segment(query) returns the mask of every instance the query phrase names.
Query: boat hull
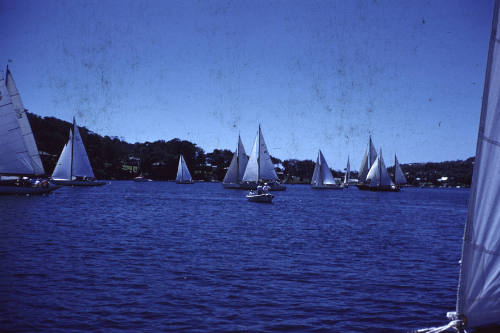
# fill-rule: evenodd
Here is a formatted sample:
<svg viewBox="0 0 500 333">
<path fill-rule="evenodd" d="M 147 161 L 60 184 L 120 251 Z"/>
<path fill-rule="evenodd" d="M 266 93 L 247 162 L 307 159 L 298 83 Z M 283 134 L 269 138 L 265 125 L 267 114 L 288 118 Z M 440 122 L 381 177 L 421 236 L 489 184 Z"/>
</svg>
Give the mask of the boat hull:
<svg viewBox="0 0 500 333">
<path fill-rule="evenodd" d="M 249 194 L 246 196 L 248 200 L 248 201 L 252 202 L 265 203 L 272 203 L 272 201 L 274 197 L 275 196 L 269 193 L 264 193 L 266 194 Z"/>
<path fill-rule="evenodd" d="M 286 190 L 286 186 L 282 184 L 278 183 L 271 183 L 267 185 L 270 187 L 270 191 L 284 191 Z M 257 188 L 257 183 L 243 183 L 241 184 L 240 185 L 240 189 L 245 190 L 256 190 Z"/>
<path fill-rule="evenodd" d="M 317 190 L 340 190 L 344 189 L 344 187 L 343 185 L 339 185 L 333 184 L 329 185 L 323 184 L 325 185 L 312 185 L 311 188 Z"/>
<path fill-rule="evenodd" d="M 141 177 L 137 177 L 133 179 L 136 182 L 152 182 L 152 180 L 147 178 Z"/>
<path fill-rule="evenodd" d="M 194 184 L 194 181 L 190 181 L 186 180 L 187 181 L 176 181 L 177 184 Z"/>
<path fill-rule="evenodd" d="M 47 187 L 38 187 L 26 186 L 12 186 L 0 185 L 0 194 L 3 195 L 35 195 L 46 194 L 51 192 L 59 188 L 61 186 L 52 185 L 52 184 Z"/>
<path fill-rule="evenodd" d="M 242 189 L 241 184 L 233 183 L 222 183 L 223 187 L 226 189 Z"/>
<path fill-rule="evenodd" d="M 79 180 L 50 180 L 57 185 L 66 186 L 79 186 L 83 187 L 88 186 L 101 186 L 106 184 L 106 182 L 104 181 L 99 181 Z"/>
<path fill-rule="evenodd" d="M 359 184 L 355 186 L 357 186 L 359 190 L 373 191 L 376 192 L 399 192 L 400 190 L 399 186 L 385 186 L 371 187 L 367 184 Z"/>
</svg>

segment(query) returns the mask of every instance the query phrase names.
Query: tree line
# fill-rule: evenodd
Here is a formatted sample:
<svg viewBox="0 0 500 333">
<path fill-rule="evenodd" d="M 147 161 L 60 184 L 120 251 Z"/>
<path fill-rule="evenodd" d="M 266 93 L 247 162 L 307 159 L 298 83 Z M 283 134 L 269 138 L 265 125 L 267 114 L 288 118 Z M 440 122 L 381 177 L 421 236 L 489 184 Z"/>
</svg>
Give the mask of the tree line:
<svg viewBox="0 0 500 333">
<path fill-rule="evenodd" d="M 226 149 L 216 149 L 208 153 L 194 143 L 176 138 L 168 141 L 162 140 L 140 143 L 129 143 L 117 137 L 102 136 L 89 130 L 85 127 L 79 127 L 80 133 L 97 179 L 131 179 L 140 174 L 155 180 L 172 180 L 176 177 L 179 155 L 183 154 L 194 180 L 215 181 L 222 181 L 232 158 L 233 152 Z M 402 164 L 401 166 L 410 184 L 417 185 L 423 184 L 442 185 L 470 185 L 472 176 L 473 158 L 469 158 L 465 161 L 449 161 L 437 163 L 424 163 Z M 52 117 L 42 117 L 28 112 L 28 117 L 39 149 L 45 170 L 49 175 L 53 171 L 63 147 L 68 140 L 71 123 Z M 311 160 L 288 159 L 283 161 L 271 156 L 273 162 L 277 167 L 277 173 L 282 181 L 290 183 L 309 183 L 312 177 L 315 163 Z M 333 176 L 337 178 L 342 178 L 345 170 L 332 170 Z M 357 178 L 357 171 L 351 173 L 353 178 Z M 393 174 L 393 167 L 389 167 L 388 172 Z M 442 176 L 449 177 L 446 181 L 441 180 Z"/>
</svg>

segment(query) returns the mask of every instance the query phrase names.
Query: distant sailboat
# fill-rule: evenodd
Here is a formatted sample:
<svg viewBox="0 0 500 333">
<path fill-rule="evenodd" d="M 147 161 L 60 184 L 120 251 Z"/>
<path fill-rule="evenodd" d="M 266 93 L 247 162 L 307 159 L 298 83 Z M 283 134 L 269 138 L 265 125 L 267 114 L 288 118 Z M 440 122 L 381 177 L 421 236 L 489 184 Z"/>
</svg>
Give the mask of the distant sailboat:
<svg viewBox="0 0 500 333">
<path fill-rule="evenodd" d="M 245 150 L 240 137 L 238 137 L 238 144 L 236 152 L 234 154 L 228 170 L 224 178 L 222 183 L 224 188 L 237 189 L 241 189 L 241 184 L 246 167 L 248 162 L 248 158 L 246 154 Z"/>
<path fill-rule="evenodd" d="M 312 189 L 343 189 L 343 186 L 336 183 L 334 178 L 324 157 L 321 150 L 319 150 L 311 182 Z"/>
<path fill-rule="evenodd" d="M 395 158 L 394 177 L 394 183 L 399 186 L 407 184 L 407 181 L 405 176 L 401 168 L 396 155 L 395 154 Z"/>
<path fill-rule="evenodd" d="M 193 184 L 193 181 L 190 173 L 187 167 L 186 163 L 182 154 L 181 154 L 179 159 L 178 170 L 177 169 L 176 183 L 181 184 Z"/>
<path fill-rule="evenodd" d="M 0 194 L 38 194 L 47 193 L 54 190 L 59 187 L 51 184 L 46 180 L 31 180 L 26 177 L 40 176 L 45 174 L 32 131 L 28 120 L 26 111 L 23 105 L 18 91 L 10 71 L 7 66 L 6 77 L 6 81 L 4 81 L 3 72 L 0 71 L 0 174 Z"/>
<path fill-rule="evenodd" d="M 343 184 L 345 188 L 347 188 L 349 184 L 350 178 L 350 166 L 349 155 L 348 158 L 347 165 L 345 171 L 344 182 Z"/>
<path fill-rule="evenodd" d="M 257 184 L 268 183 L 272 191 L 286 190 L 286 187 L 278 182 L 279 179 L 277 175 L 269 153 L 263 137 L 260 125 L 258 131 L 243 177 L 242 189 L 257 189 Z"/>
<path fill-rule="evenodd" d="M 55 184 L 67 186 L 100 186 L 105 184 L 106 182 L 96 180 L 86 151 L 84 145 L 74 118 L 71 130 L 70 128 L 69 138 L 62 151 L 52 175 L 52 180 Z"/>
<path fill-rule="evenodd" d="M 499 19 L 500 11 L 499 0 L 495 1 L 486 72 L 474 167 L 467 215 L 463 240 L 456 307 L 456 311 L 448 313 L 450 323 L 442 327 L 418 330 L 418 332 L 442 332 L 450 328 L 460 332 L 500 332 L 500 232 L 500 175 L 498 168 L 500 161 L 500 87 L 500 28 Z"/>
<path fill-rule="evenodd" d="M 365 186 L 363 187 L 357 187 L 362 190 L 379 191 L 386 191 L 395 192 L 399 191 L 399 186 L 396 186 L 392 181 L 389 175 L 382 157 L 382 153 L 380 150 L 380 153 L 375 160 L 366 177 Z"/>
<path fill-rule="evenodd" d="M 366 149 L 363 157 L 362 162 L 358 175 L 358 182 L 356 186 L 360 189 L 364 190 L 368 190 L 369 188 L 367 184 L 367 176 L 371 167 L 372 167 L 375 162 L 377 158 L 377 152 L 372 140 L 371 136 L 370 134 L 368 145 Z"/>
</svg>

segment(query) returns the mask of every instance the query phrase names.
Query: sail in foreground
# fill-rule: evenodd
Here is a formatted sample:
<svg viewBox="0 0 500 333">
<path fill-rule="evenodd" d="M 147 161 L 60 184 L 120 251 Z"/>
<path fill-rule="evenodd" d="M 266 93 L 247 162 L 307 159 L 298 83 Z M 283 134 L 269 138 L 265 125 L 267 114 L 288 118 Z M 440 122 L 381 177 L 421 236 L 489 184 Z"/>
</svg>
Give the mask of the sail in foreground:
<svg viewBox="0 0 500 333">
<path fill-rule="evenodd" d="M 69 134 L 69 140 L 65 145 L 58 160 L 55 168 L 52 174 L 52 181 L 58 185 L 77 186 L 97 186 L 104 185 L 105 182 L 96 180 L 86 151 L 74 118 L 73 120 L 73 124 Z"/>
<path fill-rule="evenodd" d="M 7 84 L 4 80 L 3 71 L 0 72 L 0 177 L 0 194 L 37 194 L 50 192 L 57 188 L 45 180 L 33 180 L 27 177 L 41 176 L 45 173 L 25 110 L 11 74 L 7 67 Z"/>
<path fill-rule="evenodd" d="M 311 183 L 313 189 L 343 189 L 343 186 L 336 183 L 328 165 L 320 149 L 319 150 L 312 178 Z"/>
<path fill-rule="evenodd" d="M 357 188 L 363 189 L 367 189 L 371 191 L 388 191 L 395 192 L 399 191 L 399 187 L 394 184 L 391 179 L 387 170 L 382 156 L 381 150 L 380 153 L 377 157 L 375 161 L 370 169 L 366 178 L 367 187 Z"/>
<path fill-rule="evenodd" d="M 186 163 L 182 154 L 181 153 L 179 160 L 178 168 L 177 172 L 176 181 L 179 184 L 193 184 L 193 181 L 190 173 L 187 167 Z"/>
<path fill-rule="evenodd" d="M 495 5 L 483 97 L 470 200 L 465 230 L 457 302 L 457 310 L 458 318 L 465 318 L 465 324 L 467 328 L 474 328 L 495 324 L 500 326 L 500 233 L 500 174 L 498 168 L 500 163 L 500 42 L 498 33 L 500 28 L 498 17 L 500 9 L 498 0 Z"/>
<path fill-rule="evenodd" d="M 442 327 L 419 330 L 419 332 L 441 332 L 449 327 L 461 332 L 474 330 L 479 331 L 484 328 L 488 332 L 500 332 L 500 233 L 500 174 L 498 170 L 500 163 L 500 38 L 498 33 L 500 28 L 498 17 L 500 9 L 498 0 L 496 0 L 494 9 L 487 64 L 474 168 L 464 235 L 463 239 L 462 252 L 456 308 L 456 312 L 448 313 L 448 318 L 452 320 L 449 324 Z"/>
<path fill-rule="evenodd" d="M 394 183 L 399 186 L 407 184 L 407 181 L 405 176 L 401 168 L 398 160 L 396 155 L 395 156 L 394 178 Z"/>
<path fill-rule="evenodd" d="M 248 162 L 248 158 L 246 154 L 245 150 L 240 137 L 238 137 L 238 144 L 236 152 L 234 154 L 231 162 L 227 172 L 223 180 L 223 184 L 224 188 L 240 189 L 243 178 L 244 173 Z"/>
<path fill-rule="evenodd" d="M 277 191 L 278 190 L 284 190 L 287 188 L 278 182 L 279 179 L 277 175 L 265 142 L 262 133 L 260 125 L 258 131 L 243 177 L 242 189 L 256 189 L 258 184 L 266 183 L 270 186 L 271 190 Z"/>
</svg>

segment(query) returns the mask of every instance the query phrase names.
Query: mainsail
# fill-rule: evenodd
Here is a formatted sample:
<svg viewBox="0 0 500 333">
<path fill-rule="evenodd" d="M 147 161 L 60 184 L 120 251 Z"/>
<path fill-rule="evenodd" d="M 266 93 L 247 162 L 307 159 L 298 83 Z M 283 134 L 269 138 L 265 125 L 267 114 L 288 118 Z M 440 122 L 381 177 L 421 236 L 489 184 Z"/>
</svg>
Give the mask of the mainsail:
<svg viewBox="0 0 500 333">
<path fill-rule="evenodd" d="M 379 155 L 376 159 L 367 175 L 366 180 L 369 181 L 369 187 L 379 187 L 390 186 L 394 185 L 387 171 L 384 161 L 382 157 L 382 153 L 381 150 Z"/>
<path fill-rule="evenodd" d="M 70 128 L 69 140 L 65 145 L 59 158 L 57 162 L 54 170 L 52 174 L 52 179 L 58 179 L 63 180 L 71 178 L 71 169 L 72 141 L 73 143 L 72 136 L 72 131 Z"/>
<path fill-rule="evenodd" d="M 500 174 L 498 170 L 500 163 L 500 38 L 498 32 L 500 28 L 498 17 L 499 13 L 499 4 L 498 0 L 495 3 L 489 49 L 476 153 L 468 212 L 464 235 L 456 311 L 459 319 L 465 318 L 465 324 L 467 328 L 473 328 L 500 323 L 500 239 L 498 231 L 500 230 Z"/>
<path fill-rule="evenodd" d="M 350 180 L 350 164 L 349 157 L 348 155 L 347 167 L 346 165 L 344 180 L 344 184 L 348 184 Z"/>
<path fill-rule="evenodd" d="M 0 73 L 0 174 L 9 175 L 41 175 L 45 173 L 39 156 L 38 151 L 27 117 L 26 111 L 22 105 L 20 97 L 8 68 L 7 70 L 7 80 L 11 83 L 8 85 L 5 83 L 2 70 Z"/>
<path fill-rule="evenodd" d="M 262 180 L 271 181 L 278 180 L 272 161 L 263 137 L 260 125 L 259 124 L 259 129 L 255 140 L 245 172 L 243 176 L 243 181 L 254 182 L 258 182 Z"/>
<path fill-rule="evenodd" d="M 495 0 L 494 9 L 482 103 L 474 167 L 467 215 L 463 240 L 456 308 L 456 312 L 448 313 L 448 318 L 453 320 L 445 326 L 419 330 L 419 332 L 442 332 L 449 328 L 453 328 L 460 332 L 471 329 L 486 328 L 485 332 L 494 332 L 487 327 L 500 326 L 500 238 L 498 232 L 500 228 L 500 175 L 498 168 L 500 161 L 500 43 L 498 31 L 500 27 L 498 19 L 500 12 L 499 1 Z"/>
<path fill-rule="evenodd" d="M 360 169 L 358 179 L 359 182 L 363 182 L 367 180 L 367 175 L 370 169 L 375 162 L 375 161 L 377 157 L 377 153 L 371 137 L 370 135 L 368 146 L 366 150 L 365 151 L 364 155 Z"/>
<path fill-rule="evenodd" d="M 179 182 L 191 182 L 192 178 L 185 161 L 183 156 L 181 153 L 179 160 L 178 168 L 177 172 L 176 181 Z"/>
<path fill-rule="evenodd" d="M 248 158 L 246 154 L 245 150 L 240 137 L 238 137 L 238 146 L 236 151 L 233 156 L 231 163 L 227 172 L 223 180 L 223 183 L 235 183 L 237 184 L 241 182 L 248 162 Z"/>
<path fill-rule="evenodd" d="M 395 154 L 394 180 L 395 184 L 400 185 L 408 184 L 407 183 L 407 181 L 403 172 L 401 168 L 397 158 Z"/>
<path fill-rule="evenodd" d="M 317 186 L 335 184 L 335 180 L 334 179 L 327 163 L 320 149 L 319 150 L 312 179 L 311 184 Z"/>
<path fill-rule="evenodd" d="M 78 177 L 94 178 L 94 174 L 86 151 L 74 118 L 72 128 L 70 129 L 69 138 L 62 151 L 52 175 L 52 179 L 63 180 L 72 180 Z"/>
</svg>

